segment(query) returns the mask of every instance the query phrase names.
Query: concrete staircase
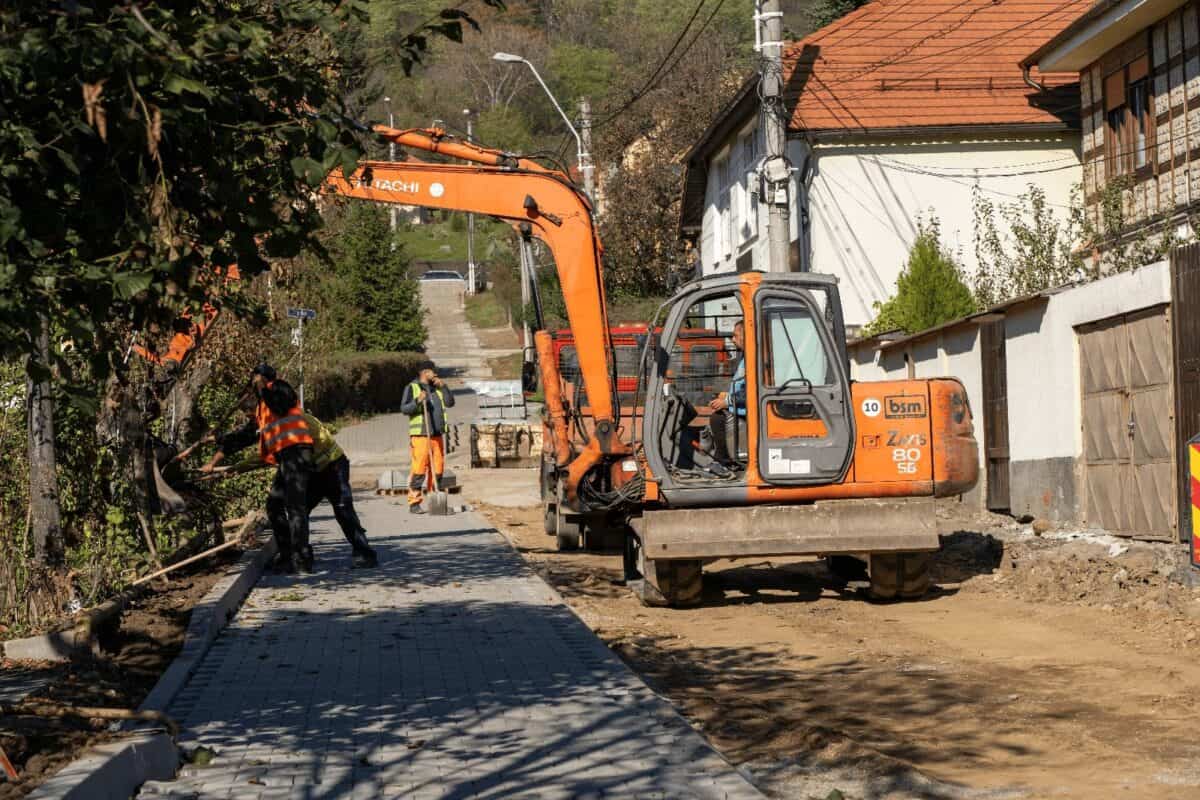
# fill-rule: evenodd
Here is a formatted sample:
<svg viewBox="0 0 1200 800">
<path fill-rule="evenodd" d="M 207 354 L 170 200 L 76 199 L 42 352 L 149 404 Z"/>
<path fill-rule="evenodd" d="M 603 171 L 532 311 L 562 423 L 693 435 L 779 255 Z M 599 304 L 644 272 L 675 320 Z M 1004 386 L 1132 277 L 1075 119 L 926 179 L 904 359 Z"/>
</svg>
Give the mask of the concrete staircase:
<svg viewBox="0 0 1200 800">
<path fill-rule="evenodd" d="M 454 281 L 430 281 L 421 283 L 422 301 L 428 313 L 426 320 L 427 330 L 426 351 L 438 367 L 439 374 L 448 379 L 489 379 L 493 376 L 487 360 L 490 354 L 485 351 L 465 317 L 464 304 L 465 285 Z"/>
</svg>

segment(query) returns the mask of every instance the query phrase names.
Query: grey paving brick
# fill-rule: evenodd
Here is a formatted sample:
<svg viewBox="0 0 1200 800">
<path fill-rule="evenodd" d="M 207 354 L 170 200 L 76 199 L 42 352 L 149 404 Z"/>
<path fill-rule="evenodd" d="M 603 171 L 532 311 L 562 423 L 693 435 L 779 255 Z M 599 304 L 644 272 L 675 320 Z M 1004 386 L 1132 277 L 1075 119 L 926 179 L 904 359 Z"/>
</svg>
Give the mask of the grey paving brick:
<svg viewBox="0 0 1200 800">
<path fill-rule="evenodd" d="M 204 744 L 218 753 L 211 767 L 185 769 L 174 783 L 147 784 L 141 797 L 347 798 L 678 797 L 737 800 L 762 796 L 616 658 L 542 583 L 498 534 L 475 514 L 415 518 L 389 499 L 365 495 L 357 501 L 383 566 L 371 571 L 350 571 L 348 548 L 327 512 L 314 515 L 313 536 L 319 571 L 311 576 L 264 576 L 170 710 L 183 724 L 181 739 L 189 748 Z"/>
</svg>

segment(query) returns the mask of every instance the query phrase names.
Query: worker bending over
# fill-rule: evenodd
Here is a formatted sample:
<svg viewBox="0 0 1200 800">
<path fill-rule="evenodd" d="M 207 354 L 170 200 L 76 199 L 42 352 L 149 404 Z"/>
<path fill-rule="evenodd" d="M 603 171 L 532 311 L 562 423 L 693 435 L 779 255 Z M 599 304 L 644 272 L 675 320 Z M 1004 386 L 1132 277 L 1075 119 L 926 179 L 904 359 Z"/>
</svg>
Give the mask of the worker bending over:
<svg viewBox="0 0 1200 800">
<path fill-rule="evenodd" d="M 313 439 L 313 466 L 308 485 L 306 508 L 309 515 L 323 500 L 328 500 L 345 538 L 352 548 L 352 567 L 357 568 L 372 568 L 378 565 L 377 553 L 370 545 L 353 504 L 353 490 L 350 483 L 350 462 L 328 428 L 312 414 L 304 413 L 304 418 Z M 277 496 L 267 500 L 267 515 L 278 541 L 289 535 L 286 509 Z M 248 471 L 262 467 L 264 463 L 256 451 L 232 467 L 236 471 Z"/>
<path fill-rule="evenodd" d="M 444 471 L 444 435 L 447 429 L 446 409 L 454 407 L 454 396 L 436 374 L 433 362 L 427 361 L 421 364 L 417 380 L 407 386 L 402 398 L 401 411 L 409 416 L 410 466 L 408 501 L 410 514 L 425 513 L 421 506 L 425 489 L 436 478 L 439 485 Z"/>
<path fill-rule="evenodd" d="M 299 404 L 295 390 L 286 382 L 279 379 L 273 367 L 263 364 L 252 370 L 252 386 L 258 400 L 254 420 L 228 434 L 213 437 L 218 446 L 217 452 L 200 471 L 211 472 L 230 454 L 237 452 L 258 441 L 259 456 L 263 462 L 279 467 L 267 500 L 268 509 L 274 506 L 281 523 L 277 530 L 277 567 L 281 572 L 294 572 L 299 568 L 309 573 L 313 568 L 313 555 L 309 540 L 307 497 L 313 461 L 313 437 Z M 278 533 L 285 530 L 287 535 L 280 537 Z"/>
</svg>

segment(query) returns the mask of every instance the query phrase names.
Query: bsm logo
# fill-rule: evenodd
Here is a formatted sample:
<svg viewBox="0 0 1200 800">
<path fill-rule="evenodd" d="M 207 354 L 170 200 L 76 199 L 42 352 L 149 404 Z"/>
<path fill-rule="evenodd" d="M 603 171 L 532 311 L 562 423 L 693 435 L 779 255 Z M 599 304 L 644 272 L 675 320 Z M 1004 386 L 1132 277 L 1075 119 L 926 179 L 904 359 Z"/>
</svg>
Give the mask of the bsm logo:
<svg viewBox="0 0 1200 800">
<path fill-rule="evenodd" d="M 892 419 L 923 418 L 927 417 L 927 405 L 925 396 L 887 396 L 885 400 L 885 417 Z"/>
</svg>

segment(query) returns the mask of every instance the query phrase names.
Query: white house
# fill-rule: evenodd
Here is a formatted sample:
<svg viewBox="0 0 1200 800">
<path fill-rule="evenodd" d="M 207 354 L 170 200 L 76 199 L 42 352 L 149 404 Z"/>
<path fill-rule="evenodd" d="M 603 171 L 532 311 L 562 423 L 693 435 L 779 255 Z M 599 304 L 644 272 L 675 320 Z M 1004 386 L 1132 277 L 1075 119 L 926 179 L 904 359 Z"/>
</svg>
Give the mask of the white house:
<svg viewBox="0 0 1200 800">
<path fill-rule="evenodd" d="M 975 270 L 975 191 L 997 203 L 1013 202 L 1033 185 L 1043 188 L 1050 206 L 1064 214 L 1081 179 L 1077 74 L 1024 75 L 1019 61 L 1033 49 L 1054 36 L 1088 8 L 1090 0 L 1053 4 L 1031 0 L 922 0 L 877 0 L 789 46 L 784 63 L 789 157 L 793 166 L 790 224 L 793 249 L 790 268 L 833 274 L 840 279 L 847 327 L 862 326 L 874 317 L 874 304 L 891 296 L 922 218 L 938 217 L 943 243 L 959 255 L 968 275 Z M 756 172 L 764 152 L 756 78 L 750 79 L 687 155 L 680 233 L 698 244 L 700 274 L 767 268 L 766 211 L 758 202 Z"/>
</svg>

